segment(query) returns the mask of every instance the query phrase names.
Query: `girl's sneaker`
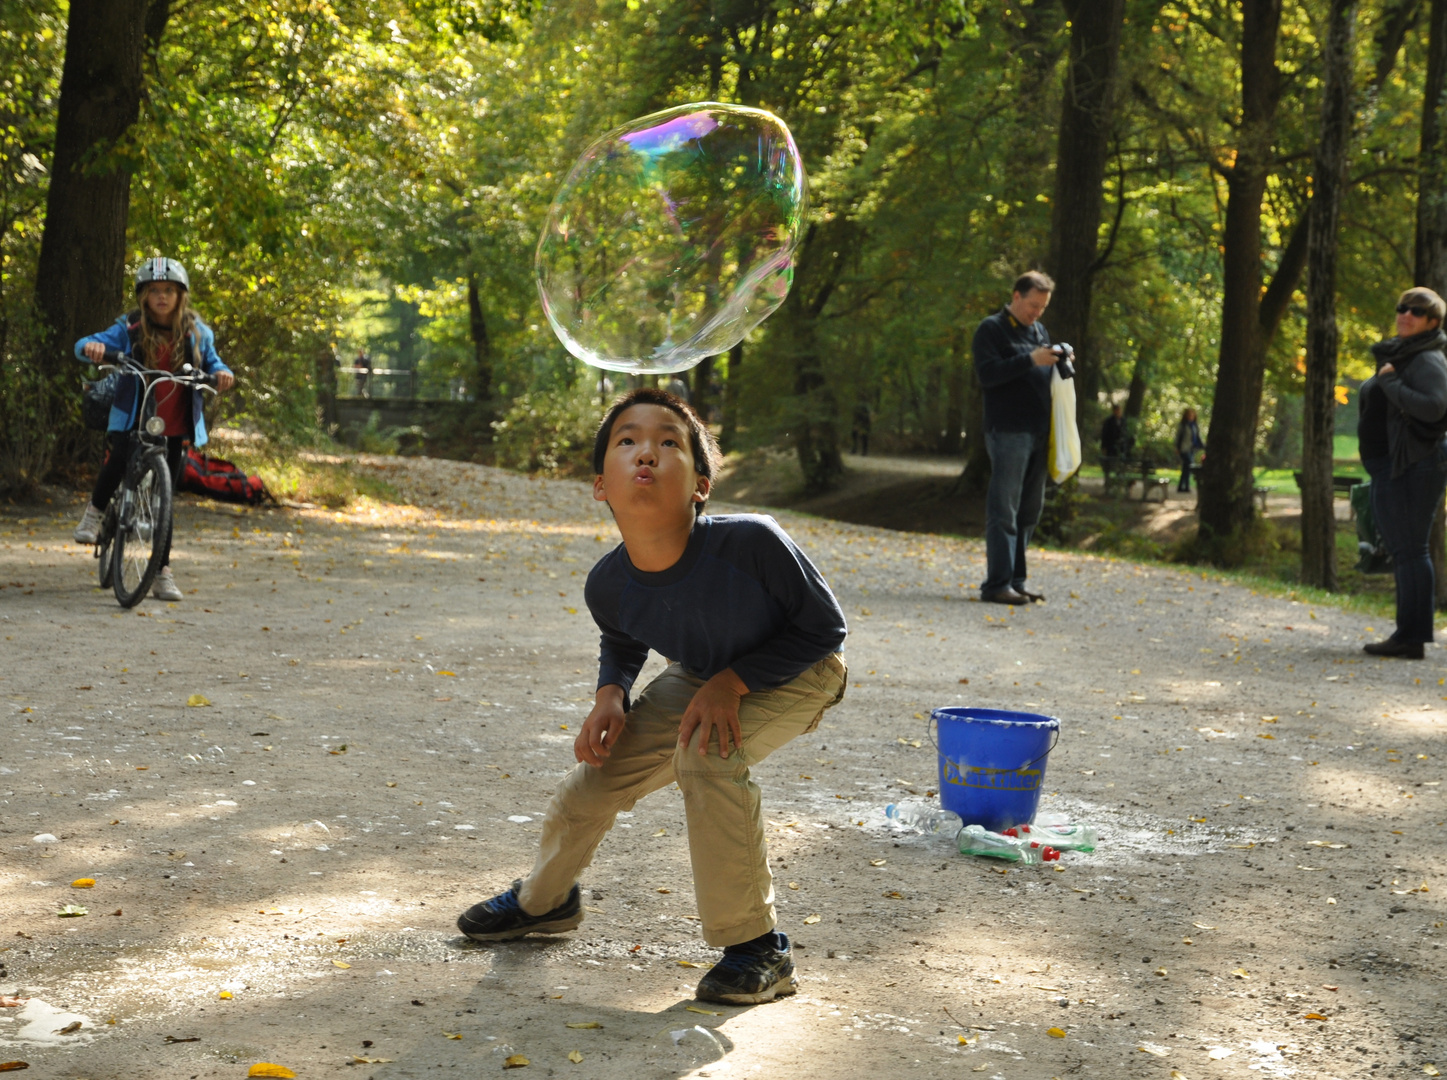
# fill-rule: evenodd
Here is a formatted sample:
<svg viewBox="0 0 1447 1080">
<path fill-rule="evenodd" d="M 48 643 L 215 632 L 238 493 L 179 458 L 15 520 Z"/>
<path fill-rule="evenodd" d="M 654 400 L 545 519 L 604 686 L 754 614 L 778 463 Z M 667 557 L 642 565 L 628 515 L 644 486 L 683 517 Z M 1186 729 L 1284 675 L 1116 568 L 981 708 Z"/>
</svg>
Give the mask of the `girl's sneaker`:
<svg viewBox="0 0 1447 1080">
<path fill-rule="evenodd" d="M 157 599 L 165 601 L 179 601 L 184 598 L 176 583 L 170 568 L 163 568 L 156 577 L 152 589 L 152 595 Z"/>
<path fill-rule="evenodd" d="M 97 542 L 98 534 L 103 518 L 103 513 L 92 505 L 88 503 L 81 520 L 77 525 L 73 535 L 75 542 L 83 544 L 92 545 Z"/>
<path fill-rule="evenodd" d="M 473 940 L 484 941 L 503 941 L 534 933 L 558 933 L 575 929 L 583 920 L 580 887 L 575 884 L 563 904 L 540 916 L 528 915 L 520 906 L 517 895 L 520 879 L 506 892 L 473 906 L 459 917 L 457 924 L 462 933 Z"/>
<path fill-rule="evenodd" d="M 696 998 L 700 1000 L 740 1005 L 761 1003 L 796 993 L 797 983 L 788 936 L 782 933 L 772 932 L 751 941 L 725 948 L 723 958 L 709 970 L 696 988 Z"/>
</svg>

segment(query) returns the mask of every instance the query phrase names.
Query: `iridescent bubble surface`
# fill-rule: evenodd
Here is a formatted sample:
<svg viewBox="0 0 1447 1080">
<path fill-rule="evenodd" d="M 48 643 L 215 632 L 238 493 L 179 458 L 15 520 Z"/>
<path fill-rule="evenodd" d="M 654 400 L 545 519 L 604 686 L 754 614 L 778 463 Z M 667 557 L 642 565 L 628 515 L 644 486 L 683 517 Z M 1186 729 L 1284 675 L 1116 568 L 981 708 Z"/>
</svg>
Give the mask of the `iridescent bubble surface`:
<svg viewBox="0 0 1447 1080">
<path fill-rule="evenodd" d="M 538 244 L 535 267 L 541 301 L 552 328 L 569 352 L 592 366 L 625 372 L 659 374 L 687 370 L 705 357 L 727 351 L 782 304 L 792 283 L 793 261 L 807 207 L 807 180 L 797 148 L 784 122 L 762 109 L 700 102 L 655 113 L 618 128 L 591 144 L 570 170 L 556 194 Z"/>
</svg>

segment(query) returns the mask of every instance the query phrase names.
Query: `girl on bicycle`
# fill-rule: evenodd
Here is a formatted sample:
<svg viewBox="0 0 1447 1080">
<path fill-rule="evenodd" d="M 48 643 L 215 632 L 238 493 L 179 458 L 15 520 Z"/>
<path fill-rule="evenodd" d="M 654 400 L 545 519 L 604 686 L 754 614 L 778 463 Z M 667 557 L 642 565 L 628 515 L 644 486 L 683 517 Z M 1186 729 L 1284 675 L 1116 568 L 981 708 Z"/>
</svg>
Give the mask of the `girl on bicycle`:
<svg viewBox="0 0 1447 1080">
<path fill-rule="evenodd" d="M 183 265 L 172 259 L 158 257 L 146 260 L 136 273 L 135 286 L 140 308 L 122 316 L 105 331 L 79 339 L 74 348 L 77 359 L 99 365 L 108 347 L 125 353 L 146 367 L 170 372 L 187 363 L 217 377 L 216 388 L 223 393 L 234 384 L 234 375 L 215 352 L 213 332 L 189 306 L 189 280 Z M 108 447 L 90 501 L 73 535 L 77 543 L 95 544 L 105 508 L 123 479 L 128 449 L 128 434 L 138 423 L 143 387 L 140 377 L 122 378 L 108 421 Z M 199 447 L 207 442 L 201 392 L 160 381 L 153 392 L 155 415 L 165 420 L 166 457 L 173 483 L 179 478 L 185 441 Z M 164 543 L 164 564 L 151 590 L 156 599 L 179 602 L 183 597 L 169 566 L 171 538 L 169 530 Z"/>
</svg>

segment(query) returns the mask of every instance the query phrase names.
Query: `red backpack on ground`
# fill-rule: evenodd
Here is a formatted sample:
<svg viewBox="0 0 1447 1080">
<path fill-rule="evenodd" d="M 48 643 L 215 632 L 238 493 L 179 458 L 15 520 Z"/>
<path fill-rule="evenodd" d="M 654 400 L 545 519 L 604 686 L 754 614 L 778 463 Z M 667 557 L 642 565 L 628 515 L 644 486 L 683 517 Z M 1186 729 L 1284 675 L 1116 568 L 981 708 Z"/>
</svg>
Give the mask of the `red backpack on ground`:
<svg viewBox="0 0 1447 1080">
<path fill-rule="evenodd" d="M 211 497 L 220 501 L 256 505 L 272 497 L 259 476 L 249 476 L 232 463 L 198 452 L 194 447 L 188 446 L 177 489 Z"/>
</svg>

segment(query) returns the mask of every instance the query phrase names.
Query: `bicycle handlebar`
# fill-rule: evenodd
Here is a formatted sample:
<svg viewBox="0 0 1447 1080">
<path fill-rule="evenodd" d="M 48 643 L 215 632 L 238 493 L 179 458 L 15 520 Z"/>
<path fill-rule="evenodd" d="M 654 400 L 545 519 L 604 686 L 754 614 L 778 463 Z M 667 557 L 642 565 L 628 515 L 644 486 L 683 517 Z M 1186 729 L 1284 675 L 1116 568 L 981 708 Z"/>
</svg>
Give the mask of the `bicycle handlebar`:
<svg viewBox="0 0 1447 1080">
<path fill-rule="evenodd" d="M 155 369 L 145 369 L 132 358 L 119 350 L 107 348 L 104 353 L 104 361 L 96 366 L 102 370 L 108 370 L 124 374 L 131 374 L 157 381 L 169 381 L 193 386 L 216 394 L 217 375 L 202 373 L 187 363 L 179 373 Z"/>
</svg>

